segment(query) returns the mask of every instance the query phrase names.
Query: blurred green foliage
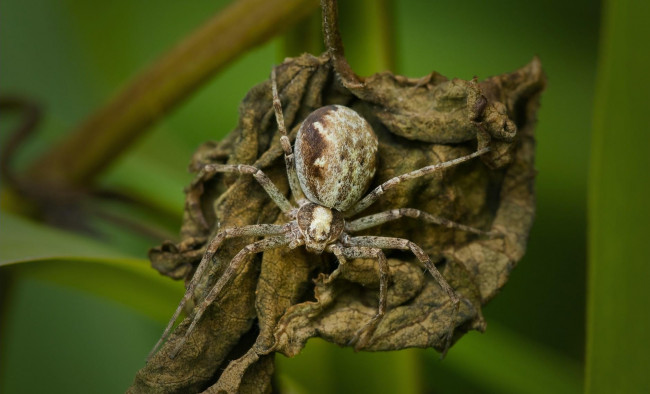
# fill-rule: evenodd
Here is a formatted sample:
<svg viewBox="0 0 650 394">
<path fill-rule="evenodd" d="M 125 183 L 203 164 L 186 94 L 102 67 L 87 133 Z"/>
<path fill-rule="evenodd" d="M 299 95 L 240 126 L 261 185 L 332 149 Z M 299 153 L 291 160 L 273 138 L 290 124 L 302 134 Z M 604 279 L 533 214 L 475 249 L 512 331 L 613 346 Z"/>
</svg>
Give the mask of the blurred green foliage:
<svg viewBox="0 0 650 394">
<path fill-rule="evenodd" d="M 650 244 L 647 239 L 647 227 L 650 220 L 650 206 L 647 201 L 650 194 L 650 156 L 647 149 L 650 144 L 650 123 L 647 90 L 650 85 L 650 53 L 647 42 L 650 37 L 650 2 L 623 0 L 606 3 L 603 24 L 603 31 L 598 64 L 598 78 L 594 117 L 593 140 L 589 184 L 589 291 L 587 339 L 586 387 L 588 393 L 635 392 L 650 392 L 650 377 L 648 373 L 650 316 L 647 312 L 650 295 L 648 258 L 650 254 Z"/>
<path fill-rule="evenodd" d="M 562 1 L 408 1 L 393 2 L 393 23 L 396 73 L 417 77 L 435 70 L 449 77 L 482 78 L 516 69 L 538 54 L 550 79 L 539 114 L 537 164 L 538 212 L 526 256 L 501 294 L 485 308 L 488 330 L 483 336 L 472 332 L 452 348 L 446 360 L 440 362 L 432 349 L 379 354 L 358 354 L 321 342 L 310 342 L 304 352 L 290 361 L 278 355 L 278 384 L 289 392 L 482 392 L 495 393 L 580 392 L 584 357 L 587 175 L 601 3 L 592 0 Z M 117 262 L 123 259 L 140 266 L 133 271 L 145 278 L 146 250 L 160 241 L 111 224 L 96 222 L 102 233 L 100 240 L 72 240 L 73 250 L 50 249 L 44 256 L 31 253 L 69 236 L 58 229 L 55 242 L 38 228 L 4 213 L 0 213 L 1 261 L 27 260 L 59 264 L 46 275 L 15 266 L 0 269 L 2 302 L 0 373 L 0 391 L 8 393 L 60 392 L 112 392 L 125 390 L 163 329 L 160 315 L 174 308 L 183 287 L 152 272 L 152 286 L 126 280 Z M 17 162 L 21 169 L 100 105 L 130 78 L 224 6 L 228 1 L 156 2 L 113 1 L 105 2 L 29 0 L 0 2 L 0 94 L 16 93 L 39 101 L 47 112 L 36 137 L 18 153 Z M 161 232 L 177 235 L 183 206 L 183 188 L 191 179 L 185 168 L 194 149 L 203 141 L 221 138 L 236 126 L 238 103 L 252 86 L 267 78 L 272 65 L 282 60 L 284 44 L 278 38 L 246 54 L 206 84 L 184 104 L 167 116 L 99 179 L 101 185 L 129 192 L 165 212 L 169 219 L 151 221 Z M 367 75 L 386 66 L 364 54 L 378 52 L 370 35 L 358 30 L 369 27 L 348 14 L 342 18 L 342 33 L 352 68 Z M 66 257 L 85 267 L 82 275 L 70 275 L 84 286 L 59 280 L 66 275 Z M 0 120 L 0 142 L 4 142 L 17 119 L 3 116 Z M 93 292 L 93 283 L 116 284 L 96 287 L 108 290 Z M 113 212 L 122 208 L 103 205 L 102 209 Z M 139 301 L 144 290 L 153 294 Z"/>
</svg>

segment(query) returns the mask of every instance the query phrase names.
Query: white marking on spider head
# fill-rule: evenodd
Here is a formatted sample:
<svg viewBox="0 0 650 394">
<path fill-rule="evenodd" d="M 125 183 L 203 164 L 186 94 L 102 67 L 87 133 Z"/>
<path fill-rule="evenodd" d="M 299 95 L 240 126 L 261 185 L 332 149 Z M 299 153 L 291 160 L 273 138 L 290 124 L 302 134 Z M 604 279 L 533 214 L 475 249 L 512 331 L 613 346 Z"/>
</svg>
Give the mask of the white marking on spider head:
<svg viewBox="0 0 650 394">
<path fill-rule="evenodd" d="M 341 212 L 327 207 L 312 203 L 308 203 L 301 206 L 298 211 L 296 219 L 298 226 L 304 240 L 304 245 L 309 252 L 319 254 L 323 252 L 328 244 L 333 243 L 341 234 L 345 226 L 345 221 Z"/>
<path fill-rule="evenodd" d="M 312 219 L 309 225 L 309 234 L 312 239 L 316 241 L 322 242 L 328 239 L 330 232 L 331 225 L 332 221 L 332 212 L 330 209 L 320 206 L 316 206 L 313 211 Z"/>
</svg>

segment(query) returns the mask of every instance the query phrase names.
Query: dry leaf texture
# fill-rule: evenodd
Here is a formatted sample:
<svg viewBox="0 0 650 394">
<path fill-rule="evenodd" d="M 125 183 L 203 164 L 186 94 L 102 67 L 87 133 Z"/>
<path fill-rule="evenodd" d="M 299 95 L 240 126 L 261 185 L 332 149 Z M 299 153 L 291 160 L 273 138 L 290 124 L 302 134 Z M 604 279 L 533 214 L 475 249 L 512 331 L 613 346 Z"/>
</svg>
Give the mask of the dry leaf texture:
<svg viewBox="0 0 650 394">
<path fill-rule="evenodd" d="M 404 183 L 390 191 L 358 216 L 408 206 L 467 225 L 502 233 L 503 237 L 489 238 L 404 218 L 365 231 L 369 234 L 406 238 L 417 243 L 429 254 L 452 287 L 461 295 L 460 311 L 455 320 L 455 340 L 469 329 L 484 330 L 481 307 L 499 291 L 523 254 L 534 215 L 534 134 L 535 116 L 546 81 L 538 58 L 517 71 L 481 81 L 450 80 L 436 73 L 417 80 L 382 72 L 366 79 L 363 85 L 346 88 L 334 71 L 328 56 L 303 55 L 277 66 L 278 85 L 286 123 L 292 141 L 302 120 L 312 111 L 327 104 L 340 104 L 353 108 L 370 122 L 379 139 L 378 169 L 371 188 L 397 175 L 474 152 L 477 148 L 488 145 L 493 149 L 482 157 L 453 168 Z M 179 355 L 171 360 L 168 355 L 189 326 L 190 318 L 184 320 L 163 347 L 137 375 L 130 392 L 270 392 L 274 352 L 295 356 L 312 336 L 345 346 L 377 311 L 379 278 L 376 261 L 357 259 L 339 267 L 333 255 L 312 255 L 300 247 L 294 250 L 277 249 L 252 257 L 202 318 Z M 199 187 L 189 190 L 180 244 L 165 243 L 149 253 L 154 267 L 169 277 L 190 279 L 208 240 L 221 229 L 259 223 L 285 223 L 285 217 L 251 176 L 220 175 L 200 180 Z M 365 349 L 371 351 L 421 347 L 443 348 L 451 314 L 449 297 L 411 254 L 400 252 L 389 252 L 390 278 L 387 313 Z M 270 80 L 252 88 L 240 106 L 239 126 L 223 141 L 206 143 L 194 155 L 191 166 L 194 171 L 209 163 L 251 164 L 263 169 L 286 196 L 290 194 L 272 103 Z M 232 257 L 253 238 L 225 241 L 215 257 L 213 266 L 195 292 L 195 302 L 203 299 Z"/>
</svg>

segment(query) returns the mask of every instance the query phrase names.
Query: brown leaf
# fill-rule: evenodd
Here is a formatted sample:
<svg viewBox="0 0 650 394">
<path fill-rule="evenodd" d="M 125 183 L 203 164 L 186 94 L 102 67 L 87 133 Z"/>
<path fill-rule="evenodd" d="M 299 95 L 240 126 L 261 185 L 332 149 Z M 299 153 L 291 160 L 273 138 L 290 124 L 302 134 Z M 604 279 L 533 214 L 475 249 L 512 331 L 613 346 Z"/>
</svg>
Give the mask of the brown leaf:
<svg viewBox="0 0 650 394">
<path fill-rule="evenodd" d="M 538 99 L 546 83 L 538 58 L 518 71 L 482 81 L 449 80 L 436 73 L 417 80 L 383 73 L 366 78 L 363 84 L 344 87 L 334 73 L 330 57 L 305 55 L 284 61 L 276 70 L 285 119 L 292 141 L 302 120 L 312 111 L 326 104 L 341 104 L 353 108 L 371 123 L 379 139 L 379 164 L 373 186 L 397 175 L 474 152 L 478 146 L 488 145 L 493 149 L 481 158 L 441 172 L 406 182 L 386 193 L 362 215 L 407 206 L 468 225 L 500 233 L 502 237 L 489 238 L 403 218 L 366 231 L 370 234 L 406 238 L 417 243 L 435 260 L 447 281 L 463 298 L 455 322 L 455 340 L 468 330 L 485 328 L 480 308 L 505 284 L 509 274 L 523 254 L 534 214 L 534 128 Z M 295 356 L 310 337 L 318 336 L 344 347 L 376 312 L 378 300 L 378 269 L 375 260 L 355 259 L 340 267 L 332 255 L 312 255 L 300 247 L 295 250 L 277 249 L 252 258 L 204 315 L 177 358 L 167 357 L 189 325 L 190 319 L 183 321 L 162 349 L 137 375 L 130 392 L 253 391 L 270 391 L 273 351 Z M 164 244 L 150 252 L 152 264 L 162 273 L 176 278 L 195 270 L 207 241 L 221 229 L 257 223 L 284 223 L 286 219 L 251 176 L 219 175 L 198 180 L 199 187 L 188 189 L 181 245 Z M 390 350 L 411 347 L 433 347 L 442 350 L 452 314 L 450 298 L 410 254 L 389 253 L 390 278 L 387 313 L 364 350 Z M 252 88 L 241 105 L 239 126 L 221 143 L 207 143 L 197 151 L 190 168 L 196 170 L 209 163 L 252 164 L 264 170 L 283 193 L 290 194 L 272 105 L 270 80 Z M 235 253 L 253 239 L 238 239 L 225 242 L 216 256 L 214 266 L 195 292 L 195 301 L 202 300 Z"/>
</svg>

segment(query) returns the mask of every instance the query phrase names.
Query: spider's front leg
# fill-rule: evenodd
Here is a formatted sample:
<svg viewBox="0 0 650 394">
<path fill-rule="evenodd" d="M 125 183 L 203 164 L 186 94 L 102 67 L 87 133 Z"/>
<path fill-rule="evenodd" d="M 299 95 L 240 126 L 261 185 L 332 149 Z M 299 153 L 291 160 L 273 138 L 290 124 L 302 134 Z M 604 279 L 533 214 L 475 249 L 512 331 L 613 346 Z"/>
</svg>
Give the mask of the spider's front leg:
<svg viewBox="0 0 650 394">
<path fill-rule="evenodd" d="M 284 234 L 290 233 L 292 228 L 290 223 L 284 225 L 262 224 L 245 226 L 226 229 L 218 233 L 210 242 L 207 247 L 202 259 L 190 281 L 183 297 L 160 339 L 149 354 L 148 358 L 151 358 L 170 333 L 176 320 L 187 303 L 193 295 L 197 285 L 216 252 L 224 240 L 237 237 L 250 236 L 262 236 Z"/>
<path fill-rule="evenodd" d="M 410 250 L 425 267 L 443 290 L 447 293 L 451 301 L 452 307 L 452 313 L 449 323 L 449 329 L 445 338 L 445 345 L 442 354 L 443 358 L 451 344 L 455 326 L 455 322 L 459 309 L 460 299 L 455 290 L 451 287 L 440 273 L 426 253 L 416 244 L 406 239 L 388 237 L 370 236 L 360 236 L 358 237 L 344 237 L 344 245 L 353 247 L 357 246 L 364 247 L 382 249 L 387 249 Z"/>
<path fill-rule="evenodd" d="M 295 157 L 287 133 L 284 121 L 281 102 L 278 94 L 276 74 L 275 68 L 273 68 L 271 74 L 272 91 L 273 101 L 273 106 L 279 131 L 281 135 L 280 140 L 282 148 L 284 152 L 285 162 L 290 188 L 295 200 L 298 204 L 300 206 L 308 202 L 305 197 L 303 192 L 300 186 L 297 174 L 295 162 Z"/>
<path fill-rule="evenodd" d="M 265 174 L 263 171 L 254 166 L 241 164 L 236 165 L 222 164 L 206 164 L 199 172 L 190 185 L 188 193 L 189 209 L 193 217 L 198 220 L 205 228 L 209 227 L 201 211 L 199 197 L 202 193 L 202 183 L 209 179 L 218 173 L 228 173 L 251 174 L 264 189 L 275 203 L 287 216 L 292 217 L 292 213 L 294 208 L 288 200 Z"/>
</svg>

